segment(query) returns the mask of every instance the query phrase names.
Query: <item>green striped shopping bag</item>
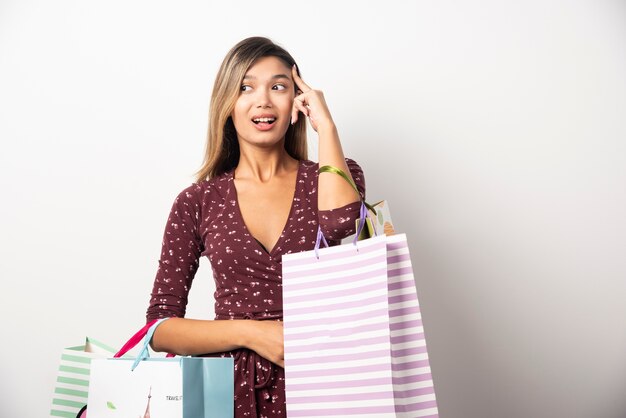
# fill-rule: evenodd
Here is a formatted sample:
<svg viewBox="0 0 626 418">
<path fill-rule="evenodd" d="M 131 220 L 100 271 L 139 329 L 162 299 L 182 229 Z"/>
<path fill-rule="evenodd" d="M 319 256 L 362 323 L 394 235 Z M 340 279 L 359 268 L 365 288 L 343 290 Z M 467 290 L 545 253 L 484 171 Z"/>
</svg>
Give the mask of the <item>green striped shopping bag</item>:
<svg viewBox="0 0 626 418">
<path fill-rule="evenodd" d="M 83 345 L 63 349 L 58 370 L 50 414 L 51 417 L 75 418 L 81 418 L 87 403 L 91 360 L 95 358 L 104 358 L 111 357 L 117 350 L 98 341 L 88 337 Z"/>
</svg>

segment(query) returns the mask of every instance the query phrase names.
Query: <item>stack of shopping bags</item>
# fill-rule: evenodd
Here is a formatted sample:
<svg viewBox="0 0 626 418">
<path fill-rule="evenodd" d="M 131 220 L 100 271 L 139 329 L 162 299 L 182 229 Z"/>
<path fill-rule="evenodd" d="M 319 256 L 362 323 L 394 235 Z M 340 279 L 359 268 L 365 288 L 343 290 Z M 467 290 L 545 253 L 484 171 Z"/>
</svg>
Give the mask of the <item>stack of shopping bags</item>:
<svg viewBox="0 0 626 418">
<path fill-rule="evenodd" d="M 153 333 L 161 321 L 153 321 L 137 332 L 117 353 L 108 347 L 98 353 L 89 353 L 82 347 L 75 347 L 63 351 L 51 416 L 69 418 L 102 418 L 115 417 L 214 418 L 231 418 L 234 412 L 233 397 L 234 387 L 233 358 L 200 358 L 186 357 L 150 358 L 148 348 Z M 126 353 L 143 339 L 143 344 L 137 357 L 125 357 Z"/>
</svg>

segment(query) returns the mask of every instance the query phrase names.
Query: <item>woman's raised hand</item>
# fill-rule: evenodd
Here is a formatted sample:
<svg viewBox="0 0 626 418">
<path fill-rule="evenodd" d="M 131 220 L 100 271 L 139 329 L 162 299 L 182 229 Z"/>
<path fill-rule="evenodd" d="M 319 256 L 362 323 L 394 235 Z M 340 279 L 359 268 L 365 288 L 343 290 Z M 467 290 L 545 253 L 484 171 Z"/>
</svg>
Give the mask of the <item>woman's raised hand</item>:
<svg viewBox="0 0 626 418">
<path fill-rule="evenodd" d="M 304 82 L 297 73 L 295 64 L 292 68 L 292 77 L 300 93 L 294 99 L 291 118 L 292 124 L 295 124 L 298 119 L 299 111 L 308 117 L 312 127 L 317 133 L 319 128 L 322 130 L 334 128 L 334 123 L 331 116 L 322 91 L 313 89 Z"/>
</svg>

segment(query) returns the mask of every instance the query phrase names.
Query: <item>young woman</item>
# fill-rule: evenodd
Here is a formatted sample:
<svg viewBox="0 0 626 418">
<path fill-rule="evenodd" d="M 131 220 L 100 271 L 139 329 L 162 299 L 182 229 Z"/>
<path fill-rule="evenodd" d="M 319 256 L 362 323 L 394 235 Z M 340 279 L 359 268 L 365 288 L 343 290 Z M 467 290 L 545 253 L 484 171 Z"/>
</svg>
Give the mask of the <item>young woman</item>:
<svg viewBox="0 0 626 418">
<path fill-rule="evenodd" d="M 310 88 L 300 77 L 295 61 L 287 51 L 266 38 L 255 37 L 242 40 L 228 52 L 216 77 L 211 99 L 206 156 L 196 183 L 182 191 L 175 200 L 165 228 L 161 257 L 147 314 L 148 319 L 172 317 L 157 328 L 152 343 L 155 350 L 184 355 L 233 356 L 235 363 L 235 417 L 286 417 L 285 402 L 282 313 L 281 258 L 283 254 L 313 249 L 319 224 L 329 242 L 334 243 L 353 233 L 364 192 L 364 179 L 361 169 L 355 162 L 344 157 L 337 130 L 321 91 Z M 201 256 L 207 256 L 211 263 L 215 284 L 215 320 L 184 319 L 187 296 Z M 307 160 L 306 119 L 319 136 L 319 164 Z M 333 173 L 318 174 L 318 166 L 330 165 L 341 169 L 355 180 L 360 192 L 360 197 L 344 179 Z"/>
</svg>

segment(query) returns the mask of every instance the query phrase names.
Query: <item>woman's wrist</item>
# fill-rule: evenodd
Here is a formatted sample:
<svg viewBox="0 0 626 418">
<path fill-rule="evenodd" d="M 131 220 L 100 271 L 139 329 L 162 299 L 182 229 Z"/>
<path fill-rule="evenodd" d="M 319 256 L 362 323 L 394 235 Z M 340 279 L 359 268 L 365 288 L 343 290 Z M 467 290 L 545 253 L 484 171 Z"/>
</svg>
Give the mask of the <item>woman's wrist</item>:
<svg viewBox="0 0 626 418">
<path fill-rule="evenodd" d="M 338 131 L 336 126 L 332 120 L 330 122 L 323 124 L 318 125 L 317 129 L 317 133 L 321 141 L 328 139 L 332 139 L 334 140 L 338 139 Z"/>
<path fill-rule="evenodd" d="M 235 320 L 235 339 L 234 344 L 241 348 L 249 348 L 252 344 L 255 337 L 255 329 L 253 320 Z"/>
</svg>

